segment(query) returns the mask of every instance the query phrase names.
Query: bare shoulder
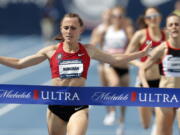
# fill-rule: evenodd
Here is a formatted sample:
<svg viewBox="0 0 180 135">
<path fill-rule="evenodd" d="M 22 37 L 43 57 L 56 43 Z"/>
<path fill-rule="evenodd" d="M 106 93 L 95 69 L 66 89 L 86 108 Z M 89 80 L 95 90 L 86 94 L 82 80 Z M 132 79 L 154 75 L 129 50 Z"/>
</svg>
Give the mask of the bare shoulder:
<svg viewBox="0 0 180 135">
<path fill-rule="evenodd" d="M 129 42 L 134 44 L 136 42 L 137 43 L 141 43 L 143 39 L 144 41 L 145 37 L 145 30 L 143 29 L 144 30 L 140 30 L 136 31 L 132 38 L 132 40 L 133 41 Z"/>
<path fill-rule="evenodd" d="M 141 36 L 142 38 L 145 34 L 146 36 L 146 29 L 141 29 L 143 30 L 138 30 L 137 33 L 137 35 Z"/>
<path fill-rule="evenodd" d="M 38 51 L 37 55 L 42 55 L 47 57 L 48 59 L 52 57 L 58 47 L 58 44 L 54 44 L 56 45 L 50 45 L 44 48 L 43 48 L 39 51 Z"/>
<path fill-rule="evenodd" d="M 56 50 L 58 48 L 58 44 L 54 44 L 56 45 L 50 45 L 46 47 L 41 49 L 39 52 L 40 53 L 45 53 L 45 54 L 52 51 Z"/>
<path fill-rule="evenodd" d="M 146 36 L 144 36 L 145 34 L 145 30 L 143 29 L 141 30 L 139 30 L 135 32 L 133 36 L 133 40 L 140 40 Z"/>
<path fill-rule="evenodd" d="M 145 42 L 146 38 L 146 29 L 141 29 L 143 30 L 138 30 L 137 33 L 137 37 L 140 41 L 141 44 Z"/>
</svg>

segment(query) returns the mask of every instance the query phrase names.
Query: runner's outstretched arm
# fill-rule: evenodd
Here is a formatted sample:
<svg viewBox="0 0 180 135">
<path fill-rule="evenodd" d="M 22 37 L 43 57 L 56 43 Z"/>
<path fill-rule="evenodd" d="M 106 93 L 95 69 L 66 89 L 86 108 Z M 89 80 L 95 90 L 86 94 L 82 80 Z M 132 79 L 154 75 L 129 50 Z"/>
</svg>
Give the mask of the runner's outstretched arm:
<svg viewBox="0 0 180 135">
<path fill-rule="evenodd" d="M 48 48 L 45 48 L 36 53 L 36 54 L 22 58 L 21 59 L 8 57 L 0 56 L 0 64 L 4 64 L 3 65 L 17 69 L 20 69 L 28 67 L 39 64 L 40 63 L 47 59 L 47 55 L 46 57 L 45 53 L 48 49 L 50 47 L 46 47 Z"/>
<path fill-rule="evenodd" d="M 121 66 L 123 64 L 135 59 L 142 57 L 147 55 L 149 50 L 151 46 L 152 45 L 148 46 L 141 51 L 136 52 L 128 54 L 118 54 L 112 55 L 103 51 L 101 51 L 101 50 L 89 45 L 87 48 L 89 54 L 91 58 L 92 58 L 105 63 L 108 63 L 115 66 Z"/>
</svg>

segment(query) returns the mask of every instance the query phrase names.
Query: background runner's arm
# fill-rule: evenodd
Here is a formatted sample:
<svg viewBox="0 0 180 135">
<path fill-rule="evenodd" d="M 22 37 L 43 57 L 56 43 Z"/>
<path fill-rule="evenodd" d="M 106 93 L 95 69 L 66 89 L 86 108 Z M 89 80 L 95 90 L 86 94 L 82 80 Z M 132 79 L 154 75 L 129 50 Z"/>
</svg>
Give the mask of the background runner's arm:
<svg viewBox="0 0 180 135">
<path fill-rule="evenodd" d="M 134 29 L 132 21 L 130 18 L 126 17 L 125 20 L 125 25 L 124 23 L 125 27 L 126 28 L 124 28 L 126 32 L 128 37 L 128 41 L 130 41 L 132 38 L 134 33 Z"/>
<path fill-rule="evenodd" d="M 100 48 L 102 48 L 104 38 L 105 32 L 106 31 L 100 31 L 102 32 L 98 31 L 98 28 L 95 28 L 92 33 L 90 41 L 90 45 L 91 44 L 95 46 L 99 45 Z"/>
<path fill-rule="evenodd" d="M 128 54 L 134 52 L 139 51 L 139 47 L 140 41 L 142 37 L 142 31 L 137 31 L 139 32 L 136 32 L 130 41 L 130 42 L 127 49 L 126 50 L 126 54 Z M 135 66 L 140 67 L 141 66 L 141 62 L 138 60 L 134 60 L 129 63 L 132 64 Z"/>
<path fill-rule="evenodd" d="M 20 69 L 35 65 L 40 63 L 46 59 L 47 59 L 47 58 L 44 52 L 45 49 L 43 49 L 41 50 L 35 54 L 33 55 L 22 58 L 21 59 L 8 57 L 0 56 L 0 64 L 2 64 L 13 68 Z"/>
</svg>

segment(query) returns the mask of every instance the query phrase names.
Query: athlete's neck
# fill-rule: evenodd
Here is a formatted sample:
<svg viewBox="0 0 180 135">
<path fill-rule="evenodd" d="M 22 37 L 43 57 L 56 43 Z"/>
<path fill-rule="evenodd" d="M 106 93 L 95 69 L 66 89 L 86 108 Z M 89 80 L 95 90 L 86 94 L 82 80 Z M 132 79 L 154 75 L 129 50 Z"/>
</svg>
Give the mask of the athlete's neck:
<svg viewBox="0 0 180 135">
<path fill-rule="evenodd" d="M 120 25 L 113 25 L 114 30 L 117 31 L 122 29 L 122 26 Z"/>
<path fill-rule="evenodd" d="M 169 41 L 172 47 L 176 48 L 180 48 L 180 38 L 171 38 L 170 36 Z"/>
<path fill-rule="evenodd" d="M 159 36 L 157 37 L 161 36 L 161 29 L 158 27 L 150 27 L 148 28 L 150 35 L 154 36 L 152 37 Z"/>
<path fill-rule="evenodd" d="M 70 53 L 74 53 L 78 51 L 79 49 L 79 45 L 76 41 L 76 43 L 70 43 L 64 42 L 63 45 L 63 50 L 66 52 Z"/>
</svg>

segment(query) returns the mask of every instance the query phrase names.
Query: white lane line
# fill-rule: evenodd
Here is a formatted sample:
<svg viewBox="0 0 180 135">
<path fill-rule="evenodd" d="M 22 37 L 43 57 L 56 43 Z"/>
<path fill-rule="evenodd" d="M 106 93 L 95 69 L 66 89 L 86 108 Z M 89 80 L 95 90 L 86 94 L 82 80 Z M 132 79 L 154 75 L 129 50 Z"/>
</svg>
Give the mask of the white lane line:
<svg viewBox="0 0 180 135">
<path fill-rule="evenodd" d="M 37 66 L 32 67 L 21 70 L 14 70 L 4 74 L 0 76 L 0 83 L 7 83 L 7 82 L 15 79 L 19 77 L 24 76 L 31 73 L 36 71 L 46 66 L 47 66 L 49 65 L 45 62 L 42 63 Z"/>
<path fill-rule="evenodd" d="M 12 110 L 13 110 L 19 106 L 21 105 L 19 104 L 9 104 L 1 108 L 0 109 L 0 117 L 4 115 L 5 114 L 6 114 Z"/>
<path fill-rule="evenodd" d="M 1 117 L 11 111 L 15 109 L 20 106 L 22 105 L 20 104 L 8 104 L 0 108 L 0 117 Z M 51 80 L 50 80 L 46 82 L 45 82 L 42 84 L 40 85 L 50 85 Z"/>
</svg>

